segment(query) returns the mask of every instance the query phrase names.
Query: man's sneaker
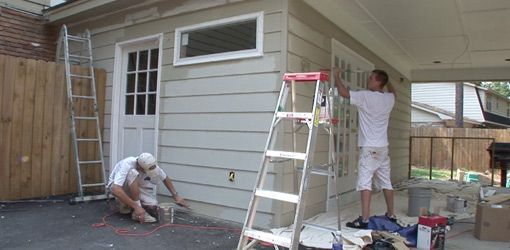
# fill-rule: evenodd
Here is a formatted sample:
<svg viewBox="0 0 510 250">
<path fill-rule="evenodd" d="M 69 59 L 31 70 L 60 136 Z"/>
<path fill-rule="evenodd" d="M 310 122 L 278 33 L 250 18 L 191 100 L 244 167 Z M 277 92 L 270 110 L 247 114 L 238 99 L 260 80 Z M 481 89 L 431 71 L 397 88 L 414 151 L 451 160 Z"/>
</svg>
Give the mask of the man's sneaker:
<svg viewBox="0 0 510 250">
<path fill-rule="evenodd" d="M 346 225 L 347 227 L 359 229 L 367 229 L 368 227 L 368 222 L 364 222 L 362 217 L 360 215 L 358 218 L 351 222 L 347 222 Z"/>
<path fill-rule="evenodd" d="M 397 219 L 395 215 L 394 214 L 390 216 L 388 213 L 385 213 L 385 217 L 389 220 L 394 223 L 397 223 Z"/>
<path fill-rule="evenodd" d="M 145 212 L 143 221 L 141 222 L 150 223 L 156 222 L 156 219 L 150 215 L 146 212 Z M 138 221 L 142 221 L 136 216 L 135 212 L 132 212 L 131 216 L 132 220 Z"/>
</svg>

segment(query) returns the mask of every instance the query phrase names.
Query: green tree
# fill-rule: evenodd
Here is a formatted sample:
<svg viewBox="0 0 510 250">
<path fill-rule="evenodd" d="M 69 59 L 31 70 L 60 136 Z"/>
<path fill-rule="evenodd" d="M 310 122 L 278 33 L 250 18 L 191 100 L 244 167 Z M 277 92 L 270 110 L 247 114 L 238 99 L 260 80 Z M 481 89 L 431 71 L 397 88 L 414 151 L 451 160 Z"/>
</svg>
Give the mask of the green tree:
<svg viewBox="0 0 510 250">
<path fill-rule="evenodd" d="M 508 98 L 510 98 L 510 82 L 482 82 L 481 86 L 487 88 L 488 88 Z"/>
</svg>

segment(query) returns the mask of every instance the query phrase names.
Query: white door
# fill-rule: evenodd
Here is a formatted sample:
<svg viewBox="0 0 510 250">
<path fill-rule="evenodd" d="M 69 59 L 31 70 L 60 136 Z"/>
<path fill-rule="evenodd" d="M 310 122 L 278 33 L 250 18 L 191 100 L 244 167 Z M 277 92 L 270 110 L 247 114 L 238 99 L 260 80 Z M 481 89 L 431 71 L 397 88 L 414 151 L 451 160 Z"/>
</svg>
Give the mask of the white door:
<svg viewBox="0 0 510 250">
<path fill-rule="evenodd" d="M 350 104 L 350 99 L 341 98 L 334 98 L 338 100 L 338 108 L 339 124 L 336 130 L 338 141 L 339 154 L 337 159 L 339 170 L 336 187 L 333 178 L 328 178 L 328 210 L 336 207 L 335 193 L 347 193 L 356 189 L 358 154 L 359 149 L 357 145 L 358 127 L 358 116 L 356 107 Z M 332 65 L 341 68 L 343 72 L 341 76 L 342 80 L 347 87 L 352 90 L 361 89 L 366 89 L 369 74 L 375 68 L 372 64 L 348 48 L 337 41 L 333 39 L 332 44 Z"/>
<path fill-rule="evenodd" d="M 152 39 L 151 41 L 132 44 L 126 44 L 121 47 L 122 58 L 120 67 L 119 88 L 114 88 L 118 93 L 118 103 L 117 114 L 118 126 L 116 126 L 117 132 L 112 127 L 112 133 L 117 133 L 116 141 L 112 141 L 112 148 L 116 147 L 113 153 L 116 157 L 115 160 L 117 161 L 128 156 L 136 156 L 143 152 L 149 152 L 156 156 L 156 144 L 158 113 L 159 84 L 160 52 L 159 40 Z"/>
</svg>

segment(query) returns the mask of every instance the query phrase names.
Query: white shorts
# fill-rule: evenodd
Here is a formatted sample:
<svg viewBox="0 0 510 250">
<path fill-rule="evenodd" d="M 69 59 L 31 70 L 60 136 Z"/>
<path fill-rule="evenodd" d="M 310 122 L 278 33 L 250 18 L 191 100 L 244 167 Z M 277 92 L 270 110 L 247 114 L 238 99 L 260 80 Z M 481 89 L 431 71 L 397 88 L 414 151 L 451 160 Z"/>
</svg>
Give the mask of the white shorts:
<svg viewBox="0 0 510 250">
<path fill-rule="evenodd" d="M 147 180 L 140 179 L 139 181 L 140 199 L 141 204 L 145 206 L 157 206 L 158 204 L 157 198 L 156 195 L 156 191 L 157 185 L 156 185 L 151 182 Z M 135 170 L 133 169 L 128 173 L 127 178 L 127 183 L 130 185 L 135 181 L 139 173 Z"/>
<path fill-rule="evenodd" d="M 387 147 L 360 147 L 358 178 L 356 191 L 368 190 L 372 190 L 372 178 L 374 178 L 374 182 L 376 189 L 384 189 L 393 190 L 390 177 L 390 160 Z"/>
</svg>

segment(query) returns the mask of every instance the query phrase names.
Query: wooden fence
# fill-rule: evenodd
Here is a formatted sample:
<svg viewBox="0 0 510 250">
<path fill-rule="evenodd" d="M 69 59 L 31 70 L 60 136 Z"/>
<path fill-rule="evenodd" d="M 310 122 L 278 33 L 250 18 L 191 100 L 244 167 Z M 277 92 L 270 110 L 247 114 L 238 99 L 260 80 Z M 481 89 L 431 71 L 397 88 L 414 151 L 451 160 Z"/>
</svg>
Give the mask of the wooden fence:
<svg viewBox="0 0 510 250">
<path fill-rule="evenodd" d="M 0 200 L 9 200 L 75 193 L 77 189 L 77 180 L 70 134 L 69 115 L 64 70 L 63 65 L 50 62 L 0 55 L 0 184 Z M 103 124 L 106 74 L 105 70 L 95 70 L 98 101 L 100 114 L 100 124 Z M 91 182 L 98 179 L 101 171 L 95 170 L 82 170 L 84 181 Z M 88 80 L 81 80 L 75 84 L 75 91 L 85 95 L 90 86 Z M 78 134 L 83 135 L 89 135 L 96 132 L 94 126 L 78 126 Z M 98 150 L 92 145 L 86 146 L 85 152 L 90 156 L 97 154 Z M 91 110 L 91 105 L 84 103 L 78 103 L 78 109 L 87 112 Z M 88 74 L 85 68 L 73 68 L 74 73 Z"/>
<path fill-rule="evenodd" d="M 421 167 L 431 167 L 441 169 L 449 169 L 452 165 L 452 144 L 454 140 L 453 163 L 454 170 L 458 168 L 474 171 L 482 172 L 490 169 L 490 155 L 487 150 L 493 140 L 485 139 L 465 139 L 468 138 L 494 138 L 496 142 L 510 142 L 510 130 L 500 129 L 455 128 L 442 128 L 420 127 L 418 128 L 412 128 L 411 136 L 442 137 L 454 137 L 456 140 L 435 138 L 432 145 L 432 165 L 430 156 L 431 148 L 431 138 L 413 138 L 411 148 L 411 165 Z"/>
</svg>

